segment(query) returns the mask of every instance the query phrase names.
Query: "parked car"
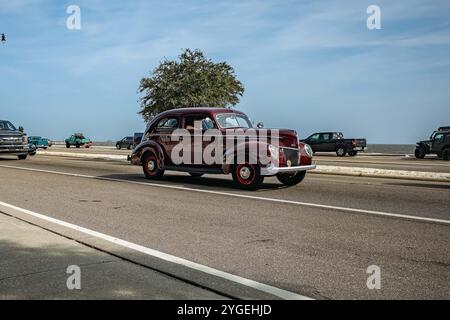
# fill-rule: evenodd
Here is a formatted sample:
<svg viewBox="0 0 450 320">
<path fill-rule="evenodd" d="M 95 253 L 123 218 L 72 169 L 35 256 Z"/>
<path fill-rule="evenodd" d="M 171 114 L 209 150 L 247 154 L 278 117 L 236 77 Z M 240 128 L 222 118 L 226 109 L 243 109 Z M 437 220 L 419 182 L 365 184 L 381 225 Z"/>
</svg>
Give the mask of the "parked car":
<svg viewBox="0 0 450 320">
<path fill-rule="evenodd" d="M 430 139 L 418 142 L 415 150 L 415 157 L 419 159 L 423 159 L 428 154 L 435 154 L 444 160 L 449 161 L 450 159 L 450 127 L 441 127 L 436 131 L 431 134 Z"/>
<path fill-rule="evenodd" d="M 134 133 L 133 141 L 133 145 L 132 147 L 133 149 L 138 145 L 140 144 L 143 136 L 143 133 Z"/>
<path fill-rule="evenodd" d="M 365 151 L 367 146 L 366 139 L 344 139 L 344 135 L 340 132 L 319 132 L 311 135 L 307 138 L 301 141 L 310 145 L 314 152 L 336 152 L 337 156 L 343 157 L 347 154 L 350 156 L 356 156 L 358 152 Z"/>
<path fill-rule="evenodd" d="M 133 137 L 129 136 L 128 136 L 116 142 L 116 148 L 120 150 L 120 149 L 125 148 L 130 150 L 132 148 L 134 141 Z"/>
<path fill-rule="evenodd" d="M 276 176 L 280 182 L 286 185 L 294 185 L 300 183 L 304 178 L 307 170 L 316 168 L 312 161 L 312 150 L 306 143 L 299 143 L 297 133 L 293 130 L 281 129 L 277 131 L 279 138 L 279 146 L 277 147 L 269 143 L 263 136 L 267 129 L 258 128 L 252 129 L 252 123 L 245 114 L 239 111 L 221 108 L 182 108 L 164 112 L 154 117 L 147 127 L 141 143 L 134 150 L 130 158 L 132 164 L 142 165 L 145 176 L 149 179 L 161 179 L 166 170 L 170 170 L 186 172 L 193 176 L 198 177 L 206 173 L 217 174 L 231 174 L 236 185 L 244 189 L 254 190 L 260 187 L 265 176 Z M 251 161 L 233 162 L 225 161 L 218 163 L 208 164 L 204 162 L 200 164 L 178 164 L 172 157 L 172 151 L 178 144 L 172 140 L 172 133 L 177 129 L 185 129 L 184 131 L 190 133 L 188 137 L 191 142 L 193 151 L 199 145 L 194 142 L 194 123 L 202 123 L 203 132 L 207 129 L 215 129 L 224 141 L 231 136 L 230 130 L 237 129 L 247 130 L 251 128 L 256 135 L 250 139 L 240 141 L 238 147 L 245 152 L 245 159 L 249 159 L 253 156 L 252 147 L 257 145 L 265 153 L 278 160 L 278 166 L 264 164 L 260 161 Z M 223 143 L 219 158 L 223 159 L 231 157 L 237 157 L 234 145 L 231 149 L 227 143 Z M 203 152 L 208 145 L 203 144 L 201 146 Z M 185 143 L 189 139 L 182 138 Z"/>
<path fill-rule="evenodd" d="M 13 155 L 18 157 L 18 159 L 22 160 L 26 159 L 30 152 L 32 153 L 33 149 L 28 142 L 28 138 L 22 127 L 16 128 L 10 121 L 4 120 L 0 120 L 0 155 Z"/>
<path fill-rule="evenodd" d="M 40 148 L 47 149 L 50 145 L 49 146 L 49 141 L 48 139 L 37 136 L 31 136 L 27 138 L 29 143 L 34 145 L 36 148 Z"/>
<path fill-rule="evenodd" d="M 70 146 L 76 146 L 76 148 L 80 148 L 82 146 L 89 148 L 91 145 L 92 147 L 92 142 L 90 139 L 83 137 L 85 136 L 81 133 L 75 133 L 67 139 L 65 140 L 66 146 L 66 148 L 70 148 Z"/>
</svg>

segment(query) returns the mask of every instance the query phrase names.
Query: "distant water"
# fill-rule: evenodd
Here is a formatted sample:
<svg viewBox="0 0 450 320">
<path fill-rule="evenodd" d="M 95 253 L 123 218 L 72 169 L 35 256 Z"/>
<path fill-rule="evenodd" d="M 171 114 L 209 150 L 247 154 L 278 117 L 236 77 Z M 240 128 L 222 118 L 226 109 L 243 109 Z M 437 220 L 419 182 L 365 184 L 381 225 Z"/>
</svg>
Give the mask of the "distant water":
<svg viewBox="0 0 450 320">
<path fill-rule="evenodd" d="M 399 154 L 410 154 L 414 153 L 415 145 L 395 144 L 368 144 L 366 153 L 367 152 L 374 153 L 380 153 Z"/>
</svg>

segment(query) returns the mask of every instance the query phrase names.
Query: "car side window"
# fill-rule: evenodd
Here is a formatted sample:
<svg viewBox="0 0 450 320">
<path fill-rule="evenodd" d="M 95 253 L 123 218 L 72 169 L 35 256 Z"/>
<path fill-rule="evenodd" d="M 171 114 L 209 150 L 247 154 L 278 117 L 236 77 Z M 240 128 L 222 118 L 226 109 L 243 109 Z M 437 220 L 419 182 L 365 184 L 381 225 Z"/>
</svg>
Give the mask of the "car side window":
<svg viewBox="0 0 450 320">
<path fill-rule="evenodd" d="M 206 130 L 215 128 L 215 124 L 213 120 L 209 117 L 205 115 L 190 115 L 184 117 L 184 128 L 189 130 L 193 130 L 194 128 Z"/>
<path fill-rule="evenodd" d="M 442 134 L 437 134 L 435 137 L 435 141 L 442 141 L 444 137 L 444 135 Z"/>
<path fill-rule="evenodd" d="M 321 133 L 320 140 L 324 141 L 328 141 L 331 140 L 331 134 L 327 133 L 323 134 L 322 135 Z"/>
<path fill-rule="evenodd" d="M 177 117 L 171 117 L 167 118 L 163 118 L 162 121 L 161 119 L 157 125 L 157 130 L 162 129 L 174 129 L 178 128 L 178 124 L 179 122 Z"/>
<path fill-rule="evenodd" d="M 314 141 L 318 141 L 319 139 L 320 134 L 319 136 L 319 134 L 316 134 L 312 135 L 309 139 L 309 140 Z"/>
</svg>

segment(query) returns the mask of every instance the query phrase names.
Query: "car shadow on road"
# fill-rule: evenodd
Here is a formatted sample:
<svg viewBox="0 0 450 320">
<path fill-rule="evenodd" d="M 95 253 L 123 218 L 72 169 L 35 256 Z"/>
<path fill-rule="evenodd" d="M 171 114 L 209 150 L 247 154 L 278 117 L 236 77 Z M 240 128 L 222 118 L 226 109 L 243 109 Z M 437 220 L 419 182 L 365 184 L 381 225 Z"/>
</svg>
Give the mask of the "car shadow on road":
<svg viewBox="0 0 450 320">
<path fill-rule="evenodd" d="M 220 178 L 216 178 L 212 176 L 194 177 L 187 175 L 173 175 L 167 174 L 160 180 L 149 180 L 140 174 L 113 174 L 111 175 L 98 176 L 97 179 L 109 179 L 139 182 L 145 182 L 155 184 L 167 185 L 168 183 L 171 185 L 181 187 L 189 187 L 194 188 L 198 187 L 205 188 L 212 190 L 225 191 L 222 189 L 227 189 L 237 191 L 245 191 L 235 186 L 232 180 Z M 280 183 L 264 182 L 258 190 L 254 191 L 247 191 L 250 192 L 260 192 L 266 190 L 273 190 L 286 188 L 286 186 Z"/>
</svg>

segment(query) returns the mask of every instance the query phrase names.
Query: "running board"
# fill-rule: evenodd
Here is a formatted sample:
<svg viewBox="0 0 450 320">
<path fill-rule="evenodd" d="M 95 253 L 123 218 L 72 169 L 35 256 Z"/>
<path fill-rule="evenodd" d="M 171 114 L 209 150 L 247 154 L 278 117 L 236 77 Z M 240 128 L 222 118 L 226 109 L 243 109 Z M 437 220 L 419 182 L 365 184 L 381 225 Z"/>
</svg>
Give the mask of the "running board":
<svg viewBox="0 0 450 320">
<path fill-rule="evenodd" d="M 222 174 L 224 173 L 221 168 L 205 168 L 189 166 L 164 166 L 164 170 L 176 171 L 183 172 L 194 173 L 213 174 Z"/>
</svg>

